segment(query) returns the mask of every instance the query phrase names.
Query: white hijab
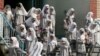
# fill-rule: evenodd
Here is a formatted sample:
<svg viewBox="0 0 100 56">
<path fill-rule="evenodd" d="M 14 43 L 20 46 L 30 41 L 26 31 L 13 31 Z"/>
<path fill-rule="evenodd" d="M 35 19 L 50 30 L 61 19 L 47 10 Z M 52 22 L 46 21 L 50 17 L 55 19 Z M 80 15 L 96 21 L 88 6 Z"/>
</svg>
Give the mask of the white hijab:
<svg viewBox="0 0 100 56">
<path fill-rule="evenodd" d="M 53 10 L 52 14 L 55 15 L 56 15 L 56 12 L 54 6 L 50 6 L 50 10 L 51 8 Z"/>
<path fill-rule="evenodd" d="M 92 24 L 93 20 L 93 12 L 88 12 L 86 16 L 86 19 L 90 21 Z"/>
<path fill-rule="evenodd" d="M 36 16 L 35 12 L 36 8 L 34 7 L 32 7 L 28 12 L 28 16 L 30 16 L 34 18 L 36 18 Z"/>
<path fill-rule="evenodd" d="M 6 5 L 4 9 L 5 11 L 6 9 L 6 14 L 8 15 L 6 15 L 8 19 L 9 20 L 13 19 L 13 13 L 12 13 L 10 5 Z"/>
<path fill-rule="evenodd" d="M 12 47 L 17 48 L 19 48 L 19 43 L 16 37 L 11 37 L 12 41 Z"/>
<path fill-rule="evenodd" d="M 92 34 L 95 41 L 96 42 L 100 45 L 100 26 L 98 24 L 94 23 L 92 25 L 91 23 L 89 27 L 88 28 L 88 29 Z M 96 25 L 94 29 L 91 29 L 91 26 L 95 24 Z M 94 36 L 95 36 L 95 37 L 94 38 Z"/>
<path fill-rule="evenodd" d="M 27 40 L 32 41 L 34 41 L 37 37 L 36 38 L 36 33 L 34 29 L 33 28 L 29 28 L 30 32 L 31 30 L 31 35 L 29 36 L 27 36 Z"/>
<path fill-rule="evenodd" d="M 80 32 L 81 31 L 84 33 L 80 34 L 80 42 L 81 40 L 84 44 L 85 42 L 85 29 L 84 28 L 80 28 Z"/>
<path fill-rule="evenodd" d="M 67 38 L 63 37 L 62 38 L 61 40 L 64 42 L 65 42 L 65 46 L 70 46 L 70 44 Z"/>
<path fill-rule="evenodd" d="M 68 38 L 62 37 L 62 39 L 60 39 L 64 42 L 61 43 L 65 43 L 63 44 L 65 45 L 61 44 L 60 56 L 69 56 L 69 52 L 71 52 L 70 44 L 69 43 L 67 39 Z M 70 49 L 69 50 L 69 48 L 70 48 Z"/>
<path fill-rule="evenodd" d="M 21 7 L 22 8 L 18 9 L 16 7 L 16 14 L 20 15 L 24 15 L 27 16 L 28 14 L 23 5 L 21 4 L 23 3 L 19 3 Z"/>
<path fill-rule="evenodd" d="M 69 16 L 72 11 L 76 11 L 75 10 L 74 8 L 70 8 L 66 14 L 66 16 Z"/>
<path fill-rule="evenodd" d="M 21 32 L 21 36 L 26 35 L 27 31 L 25 26 L 26 25 L 22 24 L 19 26 L 25 29 Z"/>
<path fill-rule="evenodd" d="M 47 8 L 49 9 L 47 11 L 49 15 L 50 11 L 50 7 L 49 4 L 48 4 L 44 5 L 44 6 L 42 10 L 42 15 L 45 15 L 44 10 L 45 12 L 46 7 Z"/>
<path fill-rule="evenodd" d="M 55 8 L 52 6 L 50 6 L 50 9 L 54 10 L 50 13 L 52 13 L 51 18 L 52 26 L 55 27 L 56 21 L 56 17 L 55 19 L 56 13 Z"/>
<path fill-rule="evenodd" d="M 54 35 L 54 34 L 49 35 L 53 37 L 53 39 L 51 41 L 50 39 L 48 43 L 49 47 L 49 50 L 47 51 L 52 52 L 57 45 L 57 40 L 55 36 Z"/>
<path fill-rule="evenodd" d="M 70 8 L 66 14 L 67 18 L 69 15 L 69 19 L 71 23 L 72 23 L 75 17 L 75 14 L 70 15 L 72 11 L 76 11 L 75 10 L 74 8 Z"/>
</svg>

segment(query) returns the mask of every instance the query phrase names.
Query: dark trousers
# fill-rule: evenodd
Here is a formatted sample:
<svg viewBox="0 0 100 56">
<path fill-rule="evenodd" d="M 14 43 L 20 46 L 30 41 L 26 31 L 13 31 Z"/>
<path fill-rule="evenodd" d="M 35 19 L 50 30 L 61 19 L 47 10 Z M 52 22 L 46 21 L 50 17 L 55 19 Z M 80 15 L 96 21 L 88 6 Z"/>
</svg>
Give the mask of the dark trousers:
<svg viewBox="0 0 100 56">
<path fill-rule="evenodd" d="M 94 47 L 92 43 L 88 43 L 87 45 L 86 43 L 86 52 L 88 52 L 88 56 L 91 56 L 92 53 L 91 52 L 93 51 L 93 47 Z"/>
<path fill-rule="evenodd" d="M 48 56 L 56 56 L 56 53 L 50 53 L 48 54 L 46 55 Z"/>
<path fill-rule="evenodd" d="M 72 50 L 76 50 L 76 40 L 71 40 L 71 41 L 70 45 Z"/>
</svg>

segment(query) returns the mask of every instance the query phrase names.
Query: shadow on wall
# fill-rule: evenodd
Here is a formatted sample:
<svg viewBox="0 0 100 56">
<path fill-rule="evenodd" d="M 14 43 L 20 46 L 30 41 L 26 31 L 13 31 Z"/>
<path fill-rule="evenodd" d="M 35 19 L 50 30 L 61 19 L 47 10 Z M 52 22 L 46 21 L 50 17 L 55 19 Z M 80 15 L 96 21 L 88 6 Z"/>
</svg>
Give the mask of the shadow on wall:
<svg viewBox="0 0 100 56">
<path fill-rule="evenodd" d="M 69 9 L 73 7 L 75 10 L 76 16 L 75 20 L 78 25 L 78 28 L 83 27 L 84 27 L 85 23 L 85 19 L 86 15 L 89 10 L 89 0 L 44 0 L 44 4 L 48 4 L 54 6 L 56 10 L 57 15 L 56 16 L 56 36 L 59 37 L 66 35 L 64 34 L 63 23 L 63 19 L 65 18 L 64 11 Z"/>
</svg>

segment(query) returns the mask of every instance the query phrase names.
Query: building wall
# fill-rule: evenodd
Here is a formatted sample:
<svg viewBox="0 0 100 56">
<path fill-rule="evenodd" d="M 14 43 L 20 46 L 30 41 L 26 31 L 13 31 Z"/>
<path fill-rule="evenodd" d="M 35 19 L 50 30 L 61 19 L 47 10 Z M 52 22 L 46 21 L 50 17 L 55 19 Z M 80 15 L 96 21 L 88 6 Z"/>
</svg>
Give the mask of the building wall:
<svg viewBox="0 0 100 56">
<path fill-rule="evenodd" d="M 4 0 L 0 0 L 0 9 L 1 11 L 4 7 Z"/>
<path fill-rule="evenodd" d="M 94 18 L 100 18 L 100 0 L 90 0 L 90 7 L 91 11 L 94 13 Z"/>
<path fill-rule="evenodd" d="M 89 7 L 90 9 L 89 5 L 90 7 L 90 2 L 89 1 L 91 0 L 44 0 L 44 4 L 49 4 L 55 7 L 57 15 L 56 16 L 56 35 L 59 36 L 64 36 L 63 22 L 63 20 L 65 16 L 64 11 L 69 9 L 73 7 L 74 8 L 75 8 L 76 17 L 75 20 L 77 22 L 78 26 L 78 28 L 83 27 L 84 27 L 85 23 L 85 18 L 88 11 L 90 11 Z"/>
<path fill-rule="evenodd" d="M 94 14 L 94 18 L 98 17 L 97 16 L 97 0 L 90 0 L 90 12 L 91 10 Z"/>
<path fill-rule="evenodd" d="M 97 18 L 100 18 L 100 0 L 97 0 Z"/>
</svg>

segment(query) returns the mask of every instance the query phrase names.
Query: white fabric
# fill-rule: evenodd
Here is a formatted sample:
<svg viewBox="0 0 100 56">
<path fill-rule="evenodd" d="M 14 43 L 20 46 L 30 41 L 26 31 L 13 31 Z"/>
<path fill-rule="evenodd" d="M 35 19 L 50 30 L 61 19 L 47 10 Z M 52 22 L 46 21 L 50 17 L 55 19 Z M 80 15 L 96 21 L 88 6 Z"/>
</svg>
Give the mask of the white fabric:
<svg viewBox="0 0 100 56">
<path fill-rule="evenodd" d="M 42 28 L 45 29 L 47 22 L 48 19 L 49 21 L 50 12 L 50 8 L 48 4 L 44 5 L 44 6 L 42 10 L 42 17 L 43 15 L 42 22 Z M 44 12 L 46 8 L 48 8 L 47 13 Z"/>
<path fill-rule="evenodd" d="M 83 53 L 86 52 L 85 43 L 85 33 L 84 28 L 80 28 L 80 31 L 84 32 L 81 34 L 80 35 L 77 39 L 78 45 L 77 44 L 78 51 L 79 53 Z"/>
<path fill-rule="evenodd" d="M 25 29 L 21 32 L 21 36 L 25 36 L 27 32 L 26 28 L 24 24 L 22 24 L 19 26 Z"/>
<path fill-rule="evenodd" d="M 57 44 L 58 43 L 54 40 L 52 40 L 48 43 L 49 46 L 49 50 L 47 51 L 52 52 L 53 51 Z"/>
<path fill-rule="evenodd" d="M 32 41 L 32 36 L 28 36 L 25 38 L 29 41 Z"/>
<path fill-rule="evenodd" d="M 94 23 L 93 22 L 93 12 L 88 12 L 86 16 L 87 23 Z M 88 22 L 88 21 L 89 21 L 90 22 Z"/>
<path fill-rule="evenodd" d="M 17 48 L 19 48 L 19 43 L 16 37 L 11 37 L 12 41 L 12 47 Z"/>
<path fill-rule="evenodd" d="M 75 9 L 74 8 L 70 8 L 66 14 L 68 17 L 70 15 L 71 11 L 75 11 Z"/>
<path fill-rule="evenodd" d="M 52 12 L 53 15 L 56 15 L 56 12 L 54 7 L 52 6 L 50 6 L 50 9 L 54 10 Z"/>
<path fill-rule="evenodd" d="M 47 22 L 49 19 L 49 14 L 47 14 L 43 15 L 44 18 L 42 20 L 42 28 L 45 29 L 47 24 Z"/>
<path fill-rule="evenodd" d="M 50 32 L 52 29 L 52 25 L 49 26 L 45 28 L 47 33 L 46 38 L 47 36 L 47 41 L 49 41 L 50 33 Z"/>
<path fill-rule="evenodd" d="M 68 38 L 63 37 L 61 40 L 66 43 L 64 44 L 66 45 L 61 45 L 60 48 L 60 56 L 69 56 L 69 52 L 71 52 L 71 50 L 69 50 L 69 46 L 70 48 L 69 43 L 67 39 Z"/>
<path fill-rule="evenodd" d="M 71 40 L 76 40 L 77 34 L 77 28 L 74 28 L 71 35 Z"/>
<path fill-rule="evenodd" d="M 36 43 L 35 41 L 35 45 L 30 47 L 29 54 L 29 56 L 33 56 L 36 51 L 36 50 L 38 47 L 37 41 Z"/>
<path fill-rule="evenodd" d="M 75 29 L 77 26 L 76 22 L 72 22 L 68 27 L 68 31 L 71 32 L 73 31 L 75 25 Z"/>
<path fill-rule="evenodd" d="M 71 25 L 72 24 L 68 24 L 66 21 L 66 19 L 64 19 L 64 28 L 68 30 Z"/>
<path fill-rule="evenodd" d="M 32 17 L 29 17 L 25 22 L 28 27 L 32 27 L 33 22 L 31 21 L 34 20 Z"/>
<path fill-rule="evenodd" d="M 36 28 L 36 27 L 40 25 L 40 21 L 38 20 L 36 20 L 33 24 L 32 22 L 32 26 L 35 30 Z"/>
<path fill-rule="evenodd" d="M 34 29 L 33 28 L 29 28 L 30 32 L 31 30 L 31 35 L 29 36 L 28 34 L 27 39 L 27 40 L 32 41 L 37 38 L 36 35 L 36 33 Z"/>
<path fill-rule="evenodd" d="M 27 38 L 26 38 L 30 43 L 28 47 L 29 49 L 28 48 L 29 56 L 32 56 L 34 51 L 34 48 L 38 47 L 37 46 L 36 42 L 37 44 L 36 39 L 37 39 L 35 30 L 33 28 L 29 28 L 30 32 L 31 30 L 31 35 L 27 35 Z"/>
<path fill-rule="evenodd" d="M 72 11 L 76 11 L 75 10 L 74 8 L 70 8 L 66 14 L 67 18 L 69 15 L 69 19 L 71 23 L 72 23 L 75 17 L 75 14 L 70 15 Z"/>
<path fill-rule="evenodd" d="M 28 16 L 32 16 L 32 15 L 35 11 L 35 9 L 37 8 L 33 7 L 28 11 Z"/>
<path fill-rule="evenodd" d="M 21 7 L 22 8 L 16 9 L 16 17 L 17 15 L 16 20 L 17 25 L 22 24 L 25 19 L 24 16 L 27 16 L 28 13 L 27 12 L 23 6 L 22 4 Z"/>
<path fill-rule="evenodd" d="M 96 25 L 95 29 L 92 29 L 91 31 L 93 34 L 96 42 L 100 45 L 100 25 L 96 24 Z"/>
<path fill-rule="evenodd" d="M 50 34 L 48 42 L 48 49 L 49 47 L 48 52 L 52 52 L 55 48 L 57 45 L 57 40 L 55 36 L 55 34 Z M 50 38 L 52 35 L 53 39 L 51 41 Z"/>
<path fill-rule="evenodd" d="M 8 10 L 4 13 L 6 13 L 7 20 L 8 18 L 8 22 L 12 24 L 13 16 L 11 9 L 5 9 Z M 7 27 L 4 27 L 4 31 L 5 31 L 4 35 L 8 37 L 10 36 L 10 30 L 8 29 L 6 24 L 3 25 Z"/>
<path fill-rule="evenodd" d="M 53 29 L 54 34 L 55 34 L 55 30 L 56 18 L 56 12 L 54 7 L 52 6 L 50 6 L 50 9 L 54 10 L 53 11 L 49 13 L 51 13 L 50 16 L 51 21 Z"/>
<path fill-rule="evenodd" d="M 82 44 L 78 44 L 78 52 L 82 53 L 85 52 L 86 52 L 85 43 L 84 45 L 85 40 L 85 36 L 83 35 L 81 35 L 79 40 L 83 42 L 83 44 L 81 43 Z"/>
<path fill-rule="evenodd" d="M 71 23 L 72 23 L 75 17 L 74 13 L 73 16 L 72 14 L 69 18 Z"/>
<path fill-rule="evenodd" d="M 16 9 L 16 14 L 21 15 L 27 15 L 28 14 L 23 5 L 21 5 L 21 8 L 17 10 Z"/>
<path fill-rule="evenodd" d="M 49 15 L 49 7 L 51 7 L 47 4 L 45 5 L 44 6 L 42 10 L 42 15 L 45 15 L 44 11 L 47 7 L 48 9 L 47 11 Z"/>
<path fill-rule="evenodd" d="M 33 48 L 29 55 L 30 56 L 41 56 L 41 53 L 43 48 L 43 44 L 40 42 L 36 42 L 36 44 Z"/>
<path fill-rule="evenodd" d="M 43 48 L 43 44 L 40 42 L 38 42 L 39 50 L 38 48 L 37 55 L 35 56 L 41 56 L 41 53 Z"/>
<path fill-rule="evenodd" d="M 88 27 L 89 32 L 90 30 L 91 35 L 91 39 L 93 44 L 95 44 L 96 36 L 96 27 L 93 29 L 91 29 L 92 23 L 90 23 Z"/>
<path fill-rule="evenodd" d="M 56 23 L 55 15 L 51 15 L 51 19 L 52 25 L 54 28 Z"/>
<path fill-rule="evenodd" d="M 7 19 L 11 22 L 12 18 L 13 20 L 13 15 L 11 10 L 7 10 L 6 14 L 7 13 L 6 17 L 7 15 Z"/>
</svg>

